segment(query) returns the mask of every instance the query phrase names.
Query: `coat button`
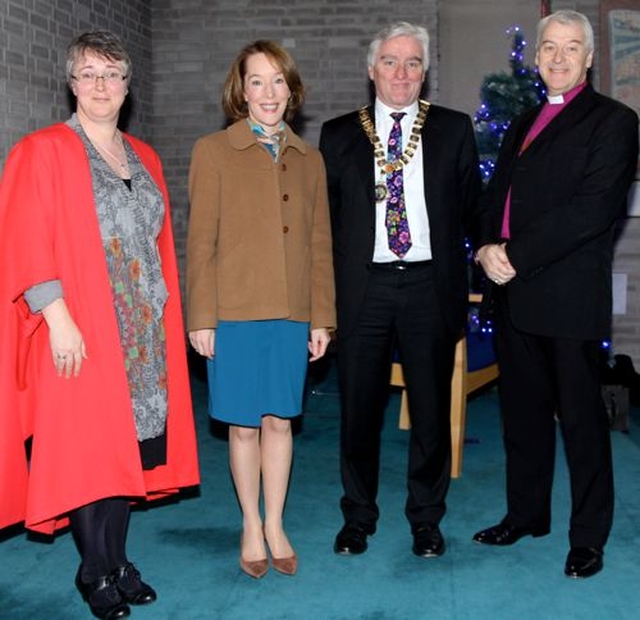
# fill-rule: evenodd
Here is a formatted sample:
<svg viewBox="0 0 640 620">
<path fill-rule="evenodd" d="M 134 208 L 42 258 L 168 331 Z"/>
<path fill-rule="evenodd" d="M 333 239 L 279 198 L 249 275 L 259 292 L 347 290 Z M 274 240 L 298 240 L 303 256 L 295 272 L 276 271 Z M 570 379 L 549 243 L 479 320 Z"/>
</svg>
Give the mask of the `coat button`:
<svg viewBox="0 0 640 620">
<path fill-rule="evenodd" d="M 284 194 L 283 197 L 283 201 L 286 202 L 289 200 L 289 196 L 288 194 Z"/>
<path fill-rule="evenodd" d="M 284 227 L 283 225 L 283 233 L 285 233 L 285 234 L 289 231 L 289 227 L 285 225 Z"/>
</svg>

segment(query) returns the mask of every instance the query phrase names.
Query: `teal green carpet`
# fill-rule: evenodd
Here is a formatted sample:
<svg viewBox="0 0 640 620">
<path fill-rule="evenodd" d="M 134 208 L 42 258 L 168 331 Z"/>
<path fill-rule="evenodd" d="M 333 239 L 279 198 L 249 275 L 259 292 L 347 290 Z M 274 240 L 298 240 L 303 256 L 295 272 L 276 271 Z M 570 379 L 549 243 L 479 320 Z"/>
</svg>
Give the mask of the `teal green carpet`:
<svg viewBox="0 0 640 620">
<path fill-rule="evenodd" d="M 407 433 L 397 429 L 398 396 L 391 396 L 384 433 L 379 502 L 381 513 L 377 535 L 371 538 L 369 550 L 362 556 L 344 557 L 332 553 L 333 538 L 341 525 L 338 462 L 338 401 L 332 367 L 328 375 L 312 377 L 303 422 L 295 438 L 295 461 L 286 515 L 287 530 L 300 558 L 299 574 L 291 579 L 271 571 L 259 582 L 244 575 L 238 567 L 240 518 L 227 465 L 227 444 L 219 428 L 211 427 L 206 414 L 206 386 L 196 377 L 193 382 L 200 447 L 202 483 L 198 494 L 131 515 L 129 555 L 160 595 L 156 604 L 133 609 L 132 617 L 151 620 L 240 619 L 388 620 L 395 619 L 587 619 L 634 619 L 640 617 L 640 411 L 634 409 L 630 434 L 612 433 L 617 488 L 615 524 L 605 555 L 605 571 L 587 581 L 566 579 L 562 570 L 567 551 L 568 485 L 564 457 L 558 454 L 552 534 L 540 539 L 525 538 L 509 549 L 476 546 L 470 539 L 474 531 L 493 524 L 504 515 L 503 468 L 504 462 L 495 389 L 477 396 L 469 403 L 462 478 L 452 482 L 443 530 L 449 548 L 442 558 L 429 561 L 412 556 L 410 531 L 403 515 Z M 72 619 L 89 617 L 88 609 L 72 585 L 79 558 L 68 532 L 49 540 L 33 540 L 20 530 L 4 534 L 0 544 L 0 619 Z"/>
</svg>

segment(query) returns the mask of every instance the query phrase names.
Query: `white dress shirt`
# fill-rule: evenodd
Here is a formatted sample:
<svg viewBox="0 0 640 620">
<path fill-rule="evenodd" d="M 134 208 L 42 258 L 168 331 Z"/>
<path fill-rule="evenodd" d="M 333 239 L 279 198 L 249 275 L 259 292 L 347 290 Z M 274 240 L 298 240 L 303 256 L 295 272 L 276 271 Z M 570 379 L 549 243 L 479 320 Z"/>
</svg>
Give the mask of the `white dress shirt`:
<svg viewBox="0 0 640 620">
<path fill-rule="evenodd" d="M 431 259 L 430 230 L 425 198 L 423 166 L 422 137 L 410 162 L 403 167 L 403 173 L 405 204 L 412 245 L 402 260 L 411 261 L 423 261 Z M 375 118 L 376 132 L 382 143 L 385 155 L 389 136 L 394 123 L 390 115 L 394 112 L 405 112 L 405 116 L 400 120 L 402 130 L 403 150 L 407 145 L 413 124 L 419 110 L 419 105 L 417 101 L 402 110 L 391 109 L 376 98 L 375 107 Z M 398 260 L 398 256 L 389 249 L 385 223 L 386 209 L 386 199 L 376 203 L 375 240 L 373 262 L 389 262 Z M 386 176 L 374 160 L 374 175 L 375 183 L 386 184 Z"/>
</svg>

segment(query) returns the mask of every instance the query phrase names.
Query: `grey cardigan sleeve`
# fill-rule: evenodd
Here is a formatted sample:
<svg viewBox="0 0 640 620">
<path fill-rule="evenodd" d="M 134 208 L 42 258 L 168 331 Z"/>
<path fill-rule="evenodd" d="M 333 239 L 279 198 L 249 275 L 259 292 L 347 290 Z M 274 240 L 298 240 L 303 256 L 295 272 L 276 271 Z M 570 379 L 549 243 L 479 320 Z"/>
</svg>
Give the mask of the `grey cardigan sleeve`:
<svg viewBox="0 0 640 620">
<path fill-rule="evenodd" d="M 64 296 L 62 286 L 60 280 L 50 280 L 35 285 L 26 290 L 24 294 L 25 299 L 32 313 L 37 313 L 55 300 Z"/>
</svg>

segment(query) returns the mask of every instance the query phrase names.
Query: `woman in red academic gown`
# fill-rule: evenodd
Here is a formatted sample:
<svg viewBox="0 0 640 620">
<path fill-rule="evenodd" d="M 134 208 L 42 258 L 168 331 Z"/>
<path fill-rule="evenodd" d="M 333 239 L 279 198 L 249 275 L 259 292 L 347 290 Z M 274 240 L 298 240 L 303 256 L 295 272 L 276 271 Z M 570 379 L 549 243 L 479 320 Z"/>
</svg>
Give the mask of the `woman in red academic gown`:
<svg viewBox="0 0 640 620">
<path fill-rule="evenodd" d="M 76 38 L 68 48 L 67 79 L 78 106 L 71 119 L 28 135 L 15 146 L 7 160 L 0 187 L 0 477 L 0 528 L 24 521 L 27 528 L 49 534 L 70 522 L 82 559 L 75 581 L 97 618 L 119 618 L 129 615 L 129 604 L 151 603 L 157 596 L 128 559 L 125 548 L 130 503 L 159 497 L 199 482 L 177 271 L 166 187 L 159 158 L 148 145 L 116 129 L 131 77 L 131 61 L 119 38 L 108 32 L 89 32 Z M 24 442 L 31 437 L 29 454 Z"/>
</svg>

